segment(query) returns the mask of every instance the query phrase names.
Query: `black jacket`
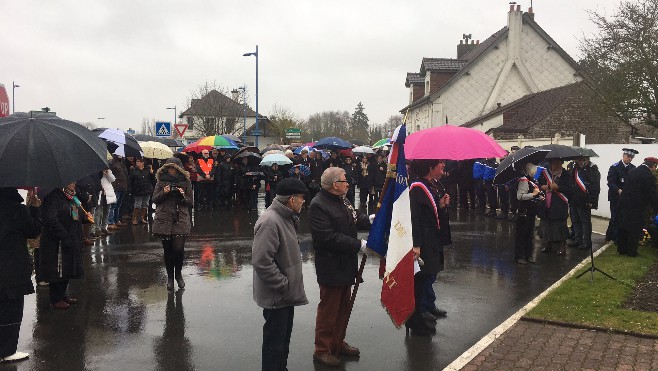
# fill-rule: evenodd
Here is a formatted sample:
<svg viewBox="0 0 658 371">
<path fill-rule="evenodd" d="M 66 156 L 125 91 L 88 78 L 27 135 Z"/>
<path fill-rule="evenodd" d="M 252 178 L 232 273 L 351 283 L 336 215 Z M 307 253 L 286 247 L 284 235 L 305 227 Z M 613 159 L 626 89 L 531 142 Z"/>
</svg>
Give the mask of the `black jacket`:
<svg viewBox="0 0 658 371">
<path fill-rule="evenodd" d="M 610 166 L 607 177 L 608 191 L 608 200 L 614 202 L 618 201 L 619 197 L 618 189 L 624 189 L 625 181 L 627 176 L 630 171 L 636 168 L 635 165 L 630 163 L 626 166 L 624 166 L 622 160 Z"/>
<path fill-rule="evenodd" d="M 619 198 L 618 213 L 618 226 L 626 230 L 636 233 L 641 233 L 641 228 L 646 225 L 647 217 L 647 212 L 651 205 L 654 210 L 658 209 L 658 198 L 656 182 L 654 175 L 648 167 L 644 165 L 640 165 L 635 169 L 631 170 L 628 174 L 623 191 Z"/>
<path fill-rule="evenodd" d="M 370 175 L 372 178 L 372 182 L 375 190 L 380 191 L 382 190 L 385 182 L 388 164 L 384 161 L 382 162 L 376 163 L 372 165 L 369 171 Z"/>
<path fill-rule="evenodd" d="M 370 229 L 369 217 L 355 209 L 349 210 L 345 205 L 341 197 L 332 194 L 322 189 L 311 201 L 309 210 L 310 226 L 315 254 L 315 264 L 318 284 L 328 286 L 342 286 L 354 284 L 358 267 L 358 253 L 361 247 L 361 242 L 357 237 L 357 229 Z M 356 220 L 352 214 L 356 212 Z"/>
<path fill-rule="evenodd" d="M 450 228 L 446 225 L 438 225 L 432 202 L 428 197 L 425 191 L 421 187 L 413 186 L 409 193 L 412 228 L 413 246 L 420 247 L 420 256 L 424 263 L 420 268 L 422 273 L 429 274 L 434 274 L 443 270 L 444 266 L 444 257 L 441 233 L 441 228 Z M 438 198 L 438 190 L 435 185 L 423 179 L 417 181 L 424 184 L 431 192 L 436 204 L 439 209 Z M 441 224 L 442 220 L 440 215 L 438 223 Z M 441 210 L 437 210 L 438 214 Z"/>
<path fill-rule="evenodd" d="M 357 169 L 358 186 L 362 193 L 363 192 L 369 193 L 373 185 L 372 181 L 372 177 L 369 171 L 373 169 L 367 161 L 365 164 L 360 160 Z M 364 173 L 364 167 L 365 165 L 365 176 Z"/>
<path fill-rule="evenodd" d="M 145 167 L 140 171 L 136 166 L 130 169 L 129 183 L 132 196 L 138 196 L 151 195 L 153 192 L 153 185 L 154 175 L 150 171 L 149 167 Z"/>
<path fill-rule="evenodd" d="M 574 184 L 574 189 L 573 196 L 570 200 L 570 205 L 578 207 L 585 207 L 587 203 L 591 204 L 593 209 L 598 209 L 598 201 L 600 193 L 600 173 L 596 164 L 592 164 L 591 162 L 581 169 L 576 163 L 572 171 L 572 176 Z M 585 191 L 578 185 L 576 176 L 584 183 Z"/>
<path fill-rule="evenodd" d="M 569 212 L 568 202 L 565 202 L 557 193 L 553 192 L 550 196 L 551 200 L 550 207 L 547 207 L 547 198 L 540 206 L 538 212 L 539 217 L 543 219 L 556 220 L 565 220 L 568 218 Z M 557 192 L 561 193 L 568 201 L 573 195 L 573 181 L 570 173 L 565 169 L 563 169 L 560 177 L 556 179 L 551 173 L 552 180 L 557 183 L 558 187 Z M 539 188 L 543 185 L 547 185 L 547 179 L 542 175 L 538 182 Z M 551 172 L 547 168 L 547 172 Z M 548 199 L 548 192 L 546 192 L 547 196 Z"/>
<path fill-rule="evenodd" d="M 23 200 L 15 189 L 7 188 L 0 188 L 0 301 L 7 299 L 15 299 L 21 296 L 35 293 L 31 278 L 32 270 L 26 239 L 37 237 L 41 229 L 41 224 L 38 217 L 38 208 L 28 208 L 21 204 Z"/>
<path fill-rule="evenodd" d="M 350 187 L 350 190 L 354 191 L 356 187 L 355 187 L 358 182 L 358 170 L 356 165 L 352 164 L 343 164 L 342 168 L 345 170 L 346 175 L 346 179 L 349 183 Z"/>
</svg>

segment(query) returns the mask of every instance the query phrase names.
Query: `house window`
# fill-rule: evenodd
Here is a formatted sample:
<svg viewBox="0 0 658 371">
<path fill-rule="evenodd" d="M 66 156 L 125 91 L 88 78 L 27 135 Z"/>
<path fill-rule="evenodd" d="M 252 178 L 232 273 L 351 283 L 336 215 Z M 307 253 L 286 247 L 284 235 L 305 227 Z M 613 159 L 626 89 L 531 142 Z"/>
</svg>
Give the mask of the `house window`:
<svg viewBox="0 0 658 371">
<path fill-rule="evenodd" d="M 188 126 L 188 130 L 194 130 L 194 121 L 193 116 L 188 116 L 186 117 Z"/>
</svg>

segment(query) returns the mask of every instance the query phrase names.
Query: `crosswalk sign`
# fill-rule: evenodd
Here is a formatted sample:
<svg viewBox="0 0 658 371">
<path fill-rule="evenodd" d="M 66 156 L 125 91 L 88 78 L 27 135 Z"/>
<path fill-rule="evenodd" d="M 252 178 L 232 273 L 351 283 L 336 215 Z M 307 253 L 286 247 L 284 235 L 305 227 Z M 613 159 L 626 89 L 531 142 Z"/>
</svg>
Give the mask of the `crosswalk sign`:
<svg viewBox="0 0 658 371">
<path fill-rule="evenodd" d="M 165 138 L 170 138 L 171 136 L 171 122 L 156 122 L 155 125 L 155 133 L 156 137 Z"/>
</svg>

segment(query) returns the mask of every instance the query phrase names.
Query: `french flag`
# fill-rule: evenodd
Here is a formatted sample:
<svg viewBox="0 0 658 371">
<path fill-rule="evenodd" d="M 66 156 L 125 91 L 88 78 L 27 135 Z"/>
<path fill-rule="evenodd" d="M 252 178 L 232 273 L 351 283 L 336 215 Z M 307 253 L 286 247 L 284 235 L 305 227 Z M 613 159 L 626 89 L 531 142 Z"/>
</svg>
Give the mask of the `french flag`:
<svg viewBox="0 0 658 371">
<path fill-rule="evenodd" d="M 389 159 L 389 172 L 384 196 L 371 228 L 368 240 L 368 247 L 382 256 L 386 256 L 386 260 L 381 297 L 382 304 L 388 313 L 396 327 L 401 327 L 412 314 L 415 306 L 414 293 L 414 274 L 418 270 L 418 266 L 413 257 L 413 244 L 408 180 L 404 148 L 404 144 L 406 137 L 406 125 L 404 124 L 397 128 L 391 140 L 393 145 Z"/>
</svg>

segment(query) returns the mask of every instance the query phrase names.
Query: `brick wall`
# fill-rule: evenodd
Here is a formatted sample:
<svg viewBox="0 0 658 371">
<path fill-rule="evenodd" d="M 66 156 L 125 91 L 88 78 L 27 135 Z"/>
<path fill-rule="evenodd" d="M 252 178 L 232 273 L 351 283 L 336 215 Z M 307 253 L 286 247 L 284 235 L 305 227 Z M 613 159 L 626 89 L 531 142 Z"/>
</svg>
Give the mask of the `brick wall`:
<svg viewBox="0 0 658 371">
<path fill-rule="evenodd" d="M 412 103 L 420 99 L 424 96 L 424 88 L 423 83 L 414 83 L 411 88 L 412 90 Z"/>
<path fill-rule="evenodd" d="M 454 76 L 456 72 L 436 72 L 432 71 L 430 74 L 430 94 L 438 90 L 442 87 Z"/>
</svg>

